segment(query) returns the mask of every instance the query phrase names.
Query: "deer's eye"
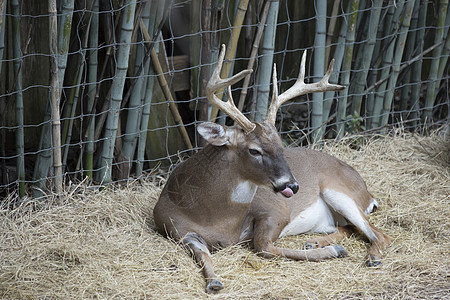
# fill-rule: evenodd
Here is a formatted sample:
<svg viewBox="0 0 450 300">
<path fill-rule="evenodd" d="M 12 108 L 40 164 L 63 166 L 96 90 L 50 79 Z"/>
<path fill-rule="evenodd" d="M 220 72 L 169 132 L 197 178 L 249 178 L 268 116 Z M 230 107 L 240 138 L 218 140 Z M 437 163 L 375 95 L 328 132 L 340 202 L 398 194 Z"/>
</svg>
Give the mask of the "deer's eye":
<svg viewBox="0 0 450 300">
<path fill-rule="evenodd" d="M 261 156 L 262 154 L 259 150 L 250 148 L 249 151 L 249 153 L 253 156 Z"/>
</svg>

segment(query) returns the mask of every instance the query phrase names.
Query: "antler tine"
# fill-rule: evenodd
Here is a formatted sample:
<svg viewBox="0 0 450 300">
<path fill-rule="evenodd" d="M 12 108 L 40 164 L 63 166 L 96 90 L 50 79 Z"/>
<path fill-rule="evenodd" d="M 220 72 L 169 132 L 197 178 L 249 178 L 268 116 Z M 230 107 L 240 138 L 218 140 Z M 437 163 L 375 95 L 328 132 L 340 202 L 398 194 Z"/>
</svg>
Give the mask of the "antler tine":
<svg viewBox="0 0 450 300">
<path fill-rule="evenodd" d="M 266 119 L 272 124 L 275 124 L 277 111 L 281 105 L 287 101 L 296 97 L 310 93 L 322 92 L 331 91 L 336 91 L 344 89 L 346 87 L 339 85 L 329 83 L 329 79 L 333 71 L 334 63 L 334 58 L 330 63 L 327 71 L 323 78 L 319 82 L 308 84 L 304 83 L 305 74 L 306 54 L 306 49 L 302 56 L 299 74 L 298 78 L 294 85 L 283 93 L 277 96 L 273 95 L 271 104 L 268 110 L 267 117 Z M 275 77 L 274 75 L 274 93 L 277 90 L 276 85 L 276 72 L 274 68 Z"/>
<path fill-rule="evenodd" d="M 231 88 L 228 88 L 228 102 L 223 101 L 215 95 L 215 92 L 223 89 L 230 86 L 235 83 L 254 71 L 250 69 L 244 70 L 235 75 L 230 78 L 222 79 L 220 78 L 220 74 L 222 67 L 226 49 L 224 44 L 222 47 L 217 64 L 212 76 L 208 82 L 206 89 L 206 96 L 209 101 L 220 109 L 233 119 L 246 133 L 250 133 L 255 129 L 256 125 L 246 118 L 239 110 L 235 105 L 231 93 Z"/>
<path fill-rule="evenodd" d="M 281 103 L 279 103 L 278 90 L 277 79 L 276 64 L 274 63 L 272 79 L 273 84 L 272 91 L 272 96 L 271 103 L 268 109 L 266 118 L 271 124 L 275 125 L 277 111 L 278 109 L 281 105 Z"/>
</svg>

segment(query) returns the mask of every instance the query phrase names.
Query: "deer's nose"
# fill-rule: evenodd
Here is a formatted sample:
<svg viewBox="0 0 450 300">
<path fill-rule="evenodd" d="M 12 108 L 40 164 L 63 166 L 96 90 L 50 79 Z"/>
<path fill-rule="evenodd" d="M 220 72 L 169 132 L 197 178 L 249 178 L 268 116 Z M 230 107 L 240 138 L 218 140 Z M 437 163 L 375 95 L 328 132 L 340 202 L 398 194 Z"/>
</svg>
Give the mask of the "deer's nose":
<svg viewBox="0 0 450 300">
<path fill-rule="evenodd" d="M 293 182 L 295 183 L 288 184 L 287 187 L 291 189 L 295 195 L 298 192 L 299 188 L 299 186 L 297 182 Z"/>
</svg>

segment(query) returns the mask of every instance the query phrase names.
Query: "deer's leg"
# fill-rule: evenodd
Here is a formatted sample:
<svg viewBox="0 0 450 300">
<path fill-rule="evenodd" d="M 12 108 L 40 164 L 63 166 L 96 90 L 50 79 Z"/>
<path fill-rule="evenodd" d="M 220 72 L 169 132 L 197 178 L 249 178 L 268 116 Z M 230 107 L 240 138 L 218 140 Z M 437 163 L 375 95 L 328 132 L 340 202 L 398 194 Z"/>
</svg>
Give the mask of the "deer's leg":
<svg viewBox="0 0 450 300">
<path fill-rule="evenodd" d="M 280 226 L 280 222 L 271 216 L 266 216 L 266 217 L 255 221 L 253 246 L 256 252 L 260 255 L 267 258 L 271 258 L 276 256 L 280 256 L 295 260 L 301 260 L 318 261 L 331 258 L 345 257 L 347 254 L 346 250 L 341 246 L 337 245 L 331 246 L 327 246 L 322 248 L 307 250 L 302 250 L 288 249 L 275 246 L 273 243 L 279 236 L 284 225 Z"/>
<path fill-rule="evenodd" d="M 323 193 L 323 198 L 325 202 L 344 217 L 367 237 L 372 243 L 368 250 L 367 265 L 371 267 L 378 266 L 382 263 L 382 259 L 383 253 L 390 244 L 390 240 L 388 236 L 383 233 L 377 228 L 371 224 L 363 212 L 356 204 L 354 200 L 345 194 L 331 190 L 325 190 Z"/>
<path fill-rule="evenodd" d="M 383 252 L 387 249 L 390 244 L 390 238 L 373 225 L 369 223 L 370 226 L 376 237 L 376 239 L 371 241 L 372 243 L 368 250 L 367 262 L 366 262 L 369 267 L 376 267 L 380 265 L 381 265 L 382 261 Z"/>
<path fill-rule="evenodd" d="M 205 279 L 207 283 L 206 290 L 207 293 L 213 293 L 217 292 L 223 288 L 223 284 L 218 280 L 216 275 L 213 269 L 211 254 L 208 248 L 206 243 L 200 235 L 191 232 L 187 234 L 182 240 L 183 245 L 189 249 L 192 253 L 194 258 L 198 265 L 202 268 Z"/>
<path fill-rule="evenodd" d="M 306 241 L 305 245 L 305 249 L 312 249 L 319 248 L 338 243 L 340 241 L 346 237 L 348 237 L 354 232 L 353 228 L 349 226 L 344 226 L 346 227 L 339 226 L 336 231 L 337 232 L 326 235 L 313 238 Z"/>
</svg>

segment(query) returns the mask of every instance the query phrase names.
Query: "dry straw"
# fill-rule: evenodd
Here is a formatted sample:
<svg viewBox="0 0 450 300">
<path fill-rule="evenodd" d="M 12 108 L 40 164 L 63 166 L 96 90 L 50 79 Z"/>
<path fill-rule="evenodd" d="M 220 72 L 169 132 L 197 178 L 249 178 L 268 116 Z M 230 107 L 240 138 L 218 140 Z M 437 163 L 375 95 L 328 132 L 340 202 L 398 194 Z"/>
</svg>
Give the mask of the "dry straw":
<svg viewBox="0 0 450 300">
<path fill-rule="evenodd" d="M 342 241 L 350 257 L 322 262 L 299 262 L 282 259 L 262 259 L 243 246 L 237 245 L 217 252 L 212 256 L 215 266 L 226 287 L 219 295 L 208 296 L 204 292 L 204 282 L 201 273 L 187 253 L 179 246 L 155 233 L 151 211 L 161 189 L 149 182 L 131 184 L 127 187 L 108 188 L 102 191 L 91 191 L 80 184 L 64 199 L 63 204 L 42 204 L 27 202 L 14 209 L 4 207 L 0 212 L 0 297 L 10 299 L 75 299 L 88 298 L 111 299 L 115 298 L 190 299 L 214 298 L 227 299 L 286 299 L 291 298 L 376 299 L 439 299 L 450 298 L 450 239 L 449 223 L 450 217 L 449 140 L 439 135 L 424 137 L 398 133 L 390 137 L 374 138 L 355 148 L 354 144 L 362 141 L 353 139 L 325 145 L 323 150 L 345 160 L 356 168 L 366 180 L 370 190 L 379 201 L 382 207 L 369 219 L 392 238 L 392 244 L 386 253 L 383 266 L 374 269 L 365 267 L 364 258 L 368 242 L 356 236 Z M 294 248 L 301 248 L 308 235 L 279 239 L 278 245 Z"/>
</svg>

